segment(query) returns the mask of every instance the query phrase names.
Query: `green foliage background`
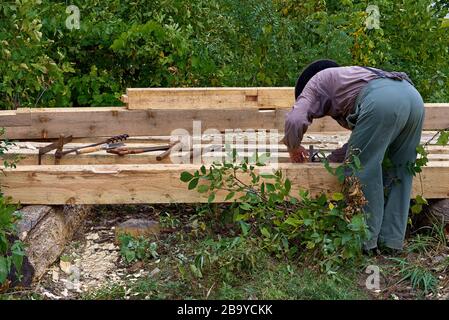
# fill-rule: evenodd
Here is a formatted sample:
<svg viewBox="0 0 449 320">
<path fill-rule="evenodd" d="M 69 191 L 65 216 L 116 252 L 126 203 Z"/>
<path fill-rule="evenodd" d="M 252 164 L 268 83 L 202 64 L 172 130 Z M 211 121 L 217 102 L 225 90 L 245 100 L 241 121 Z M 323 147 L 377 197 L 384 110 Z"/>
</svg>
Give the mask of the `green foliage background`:
<svg viewBox="0 0 449 320">
<path fill-rule="evenodd" d="M 22 107 L 52 107 L 121 105 L 118 97 L 129 87 L 214 86 L 292 86 L 301 69 L 307 64 L 318 58 L 331 58 L 344 65 L 367 65 L 409 73 L 427 102 L 449 102 L 449 37 L 441 22 L 448 11 L 447 1 L 437 1 L 437 5 L 431 6 L 432 0 L 380 0 L 376 1 L 346 0 L 196 0 L 73 0 L 69 1 L 45 0 L 10 0 L 0 2 L 0 109 L 11 109 Z M 365 29 L 366 9 L 369 4 L 379 5 L 381 15 L 379 31 Z M 68 30 L 65 25 L 67 17 L 66 8 L 70 3 L 80 7 L 81 30 Z"/>
</svg>

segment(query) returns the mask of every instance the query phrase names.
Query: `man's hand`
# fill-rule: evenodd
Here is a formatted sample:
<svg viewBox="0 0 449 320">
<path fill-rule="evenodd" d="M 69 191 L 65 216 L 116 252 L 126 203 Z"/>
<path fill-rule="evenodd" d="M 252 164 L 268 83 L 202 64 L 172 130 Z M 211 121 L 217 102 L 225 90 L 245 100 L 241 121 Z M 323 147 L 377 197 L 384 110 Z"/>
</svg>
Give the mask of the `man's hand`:
<svg viewBox="0 0 449 320">
<path fill-rule="evenodd" d="M 294 149 L 289 149 L 288 151 L 290 155 L 290 158 L 293 163 L 301 163 L 308 162 L 309 154 L 309 153 L 304 147 L 300 146 Z"/>
</svg>

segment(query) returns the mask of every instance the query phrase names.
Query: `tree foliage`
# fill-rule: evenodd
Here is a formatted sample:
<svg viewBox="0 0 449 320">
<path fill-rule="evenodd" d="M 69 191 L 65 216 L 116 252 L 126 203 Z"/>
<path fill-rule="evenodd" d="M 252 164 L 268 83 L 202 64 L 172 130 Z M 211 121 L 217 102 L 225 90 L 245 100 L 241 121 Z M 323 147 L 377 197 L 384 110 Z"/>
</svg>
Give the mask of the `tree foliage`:
<svg viewBox="0 0 449 320">
<path fill-rule="evenodd" d="M 243 0 L 136 0 L 129 2 L 114 0 L 74 0 L 69 2 L 80 9 L 80 29 L 67 29 L 66 24 L 68 2 L 55 0 L 14 0 L 0 3 L 0 71 L 2 75 L 0 86 L 0 103 L 3 110 L 21 107 L 86 106 L 119 105 L 118 97 L 129 87 L 212 86 L 292 86 L 300 70 L 308 63 L 319 58 L 331 58 L 344 65 L 367 65 L 409 73 L 427 102 L 443 102 L 449 100 L 449 61 L 447 28 L 442 27 L 442 21 L 448 10 L 447 1 L 417 0 L 381 0 L 376 2 L 380 13 L 380 29 L 367 29 L 365 23 L 368 16 L 366 9 L 371 3 L 366 0 L 261 0 L 257 1 Z"/>
</svg>

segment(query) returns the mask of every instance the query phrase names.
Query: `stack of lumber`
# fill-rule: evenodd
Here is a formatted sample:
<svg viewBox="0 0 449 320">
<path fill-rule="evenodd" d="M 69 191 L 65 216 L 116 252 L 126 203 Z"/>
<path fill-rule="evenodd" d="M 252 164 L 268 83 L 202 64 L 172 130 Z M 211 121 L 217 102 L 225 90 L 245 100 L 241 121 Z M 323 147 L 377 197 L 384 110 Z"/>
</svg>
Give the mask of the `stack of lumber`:
<svg viewBox="0 0 449 320">
<path fill-rule="evenodd" d="M 156 158 L 160 151 L 121 157 L 101 151 L 90 154 L 64 156 L 58 165 L 54 165 L 54 156 L 51 152 L 43 157 L 43 165 L 37 165 L 38 148 L 44 146 L 58 138 L 60 134 L 72 135 L 74 139 L 68 148 L 98 141 L 105 137 L 126 133 L 131 136 L 126 143 L 129 148 L 152 146 L 167 143 L 174 132 L 178 135 L 200 134 L 204 145 L 212 144 L 211 138 L 221 138 L 224 146 L 213 155 L 225 155 L 224 134 L 233 129 L 234 141 L 231 146 L 242 150 L 244 155 L 254 152 L 246 143 L 252 136 L 249 130 L 274 133 L 275 140 L 257 141 L 262 149 L 274 148 L 278 163 L 272 164 L 270 168 L 280 168 L 292 182 L 294 190 L 307 189 L 313 194 L 336 191 L 340 188 L 334 176 L 329 175 L 321 164 L 290 164 L 285 147 L 278 142 L 282 136 L 285 115 L 293 104 L 293 88 L 174 88 L 170 89 L 128 89 L 122 100 L 126 103 L 125 107 L 19 109 L 0 112 L 0 127 L 7 129 L 4 138 L 18 141 L 7 153 L 7 158 L 17 155 L 22 158 L 16 169 L 5 169 L 0 181 L 4 193 L 15 201 L 24 204 L 95 204 L 193 202 L 206 202 L 208 196 L 187 190 L 187 185 L 178 180 L 182 171 L 194 171 L 199 168 L 199 164 L 174 164 L 169 157 L 160 163 Z M 449 147 L 429 146 L 430 162 L 421 175 L 415 179 L 413 196 L 423 191 L 426 198 L 449 198 Z M 317 149 L 331 150 L 340 147 L 350 134 L 329 117 L 314 120 L 307 133 L 305 144 L 312 144 Z M 449 104 L 426 104 L 426 116 L 423 136 L 425 140 L 437 130 L 449 127 Z M 219 194 L 215 201 L 224 200 Z"/>
</svg>

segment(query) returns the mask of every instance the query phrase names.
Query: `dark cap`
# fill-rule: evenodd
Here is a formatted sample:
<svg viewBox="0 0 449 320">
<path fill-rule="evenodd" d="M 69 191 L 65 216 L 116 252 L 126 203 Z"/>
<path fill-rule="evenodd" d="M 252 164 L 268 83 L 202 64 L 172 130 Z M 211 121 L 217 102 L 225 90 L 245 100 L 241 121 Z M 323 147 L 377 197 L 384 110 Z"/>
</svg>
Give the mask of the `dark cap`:
<svg viewBox="0 0 449 320">
<path fill-rule="evenodd" d="M 327 60 L 323 59 L 324 60 L 318 60 L 310 64 L 305 68 L 303 70 L 296 82 L 295 89 L 295 100 L 297 99 L 310 79 L 319 72 L 328 68 L 341 67 L 337 63 L 331 60 Z"/>
</svg>

